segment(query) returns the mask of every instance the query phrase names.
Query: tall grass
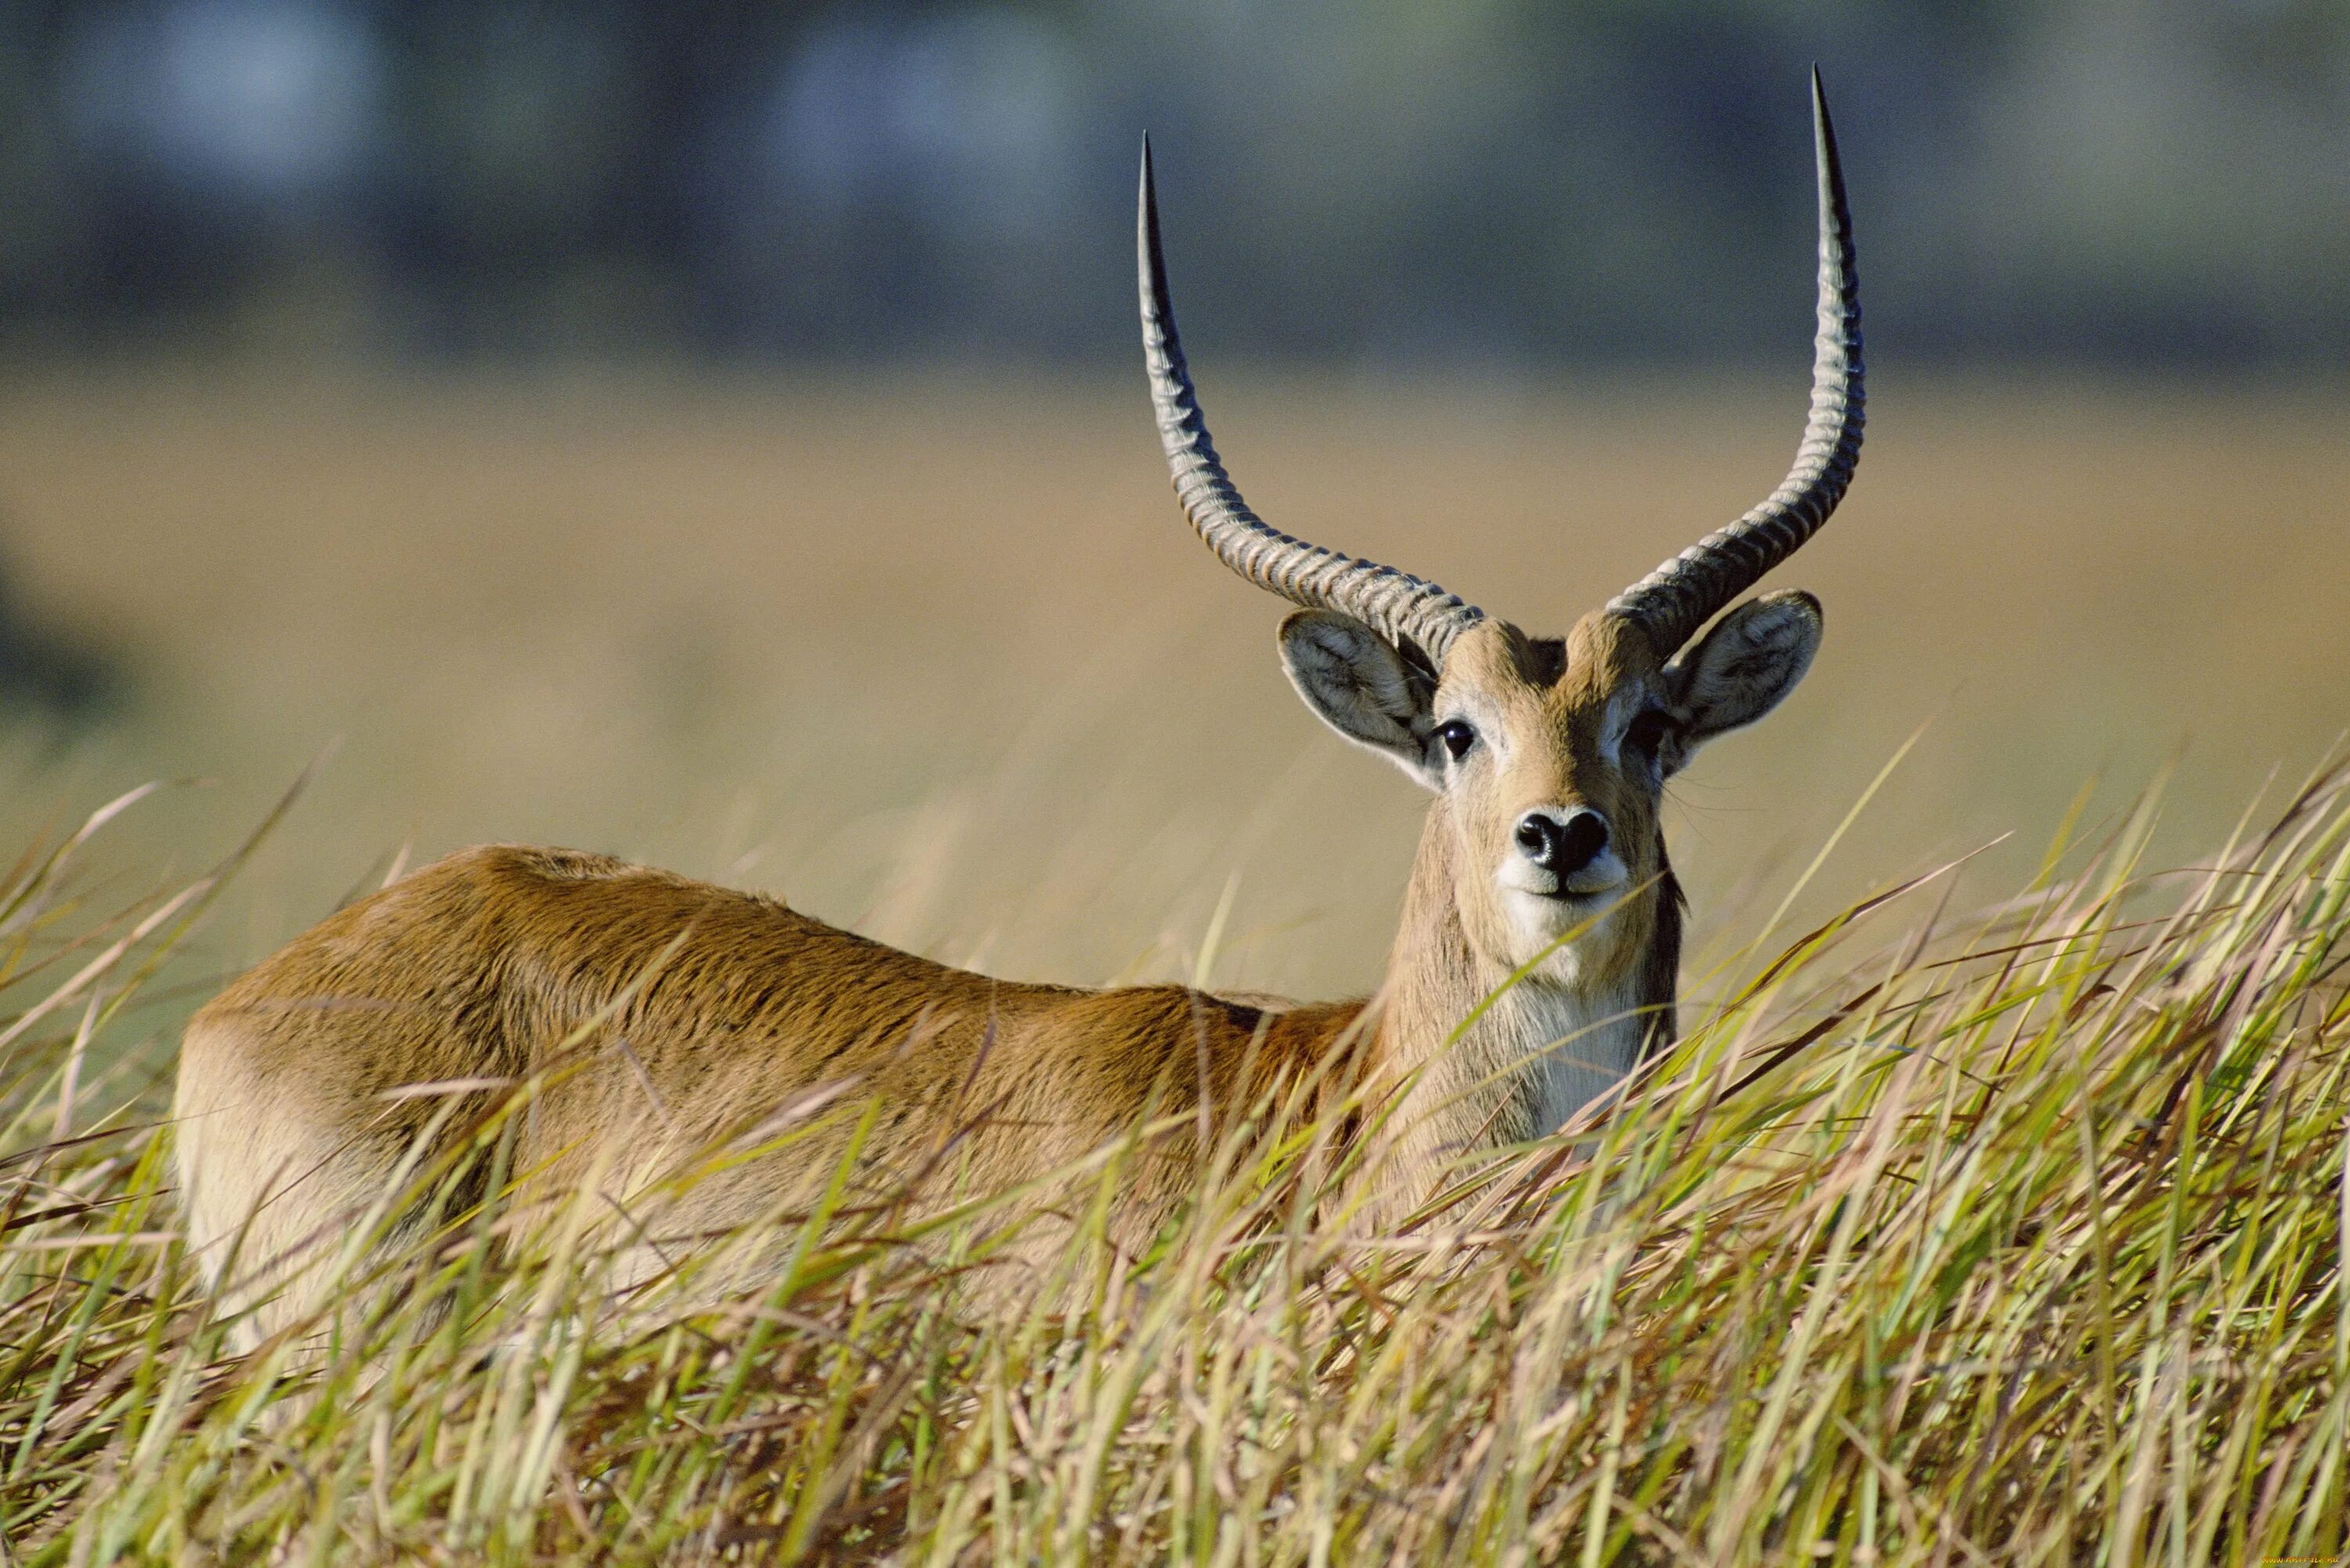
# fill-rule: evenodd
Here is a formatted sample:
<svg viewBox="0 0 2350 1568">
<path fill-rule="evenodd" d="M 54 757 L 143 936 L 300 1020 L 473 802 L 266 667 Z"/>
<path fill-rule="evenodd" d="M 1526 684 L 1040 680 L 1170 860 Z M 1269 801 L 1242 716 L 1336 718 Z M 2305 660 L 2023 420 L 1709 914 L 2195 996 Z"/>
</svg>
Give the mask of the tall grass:
<svg viewBox="0 0 2350 1568">
<path fill-rule="evenodd" d="M 676 1279 L 619 1309 L 579 1209 L 545 1217 L 526 1247 L 513 1207 L 463 1204 L 439 1168 L 414 1174 L 430 1218 L 377 1255 L 355 1245 L 338 1309 L 296 1334 L 235 1355 L 178 1236 L 156 1054 L 136 1051 L 136 997 L 204 892 L 172 889 L 118 914 L 76 899 L 71 850 L 26 856 L 0 888 L 0 1537 L 13 1563 L 132 1559 L 509 1562 L 758 1560 L 1344 1562 L 2240 1563 L 2332 1557 L 2350 1546 L 2350 1299 L 2342 1285 L 2350 1024 L 2350 779 L 2332 774 L 2191 872 L 2146 875 L 2143 813 L 2096 843 L 2062 846 L 2021 897 L 1964 919 L 1932 878 L 1704 976 L 1687 1037 L 1622 1098 L 1543 1143 L 1459 1174 L 1454 1191 L 1393 1234 L 1365 1239 L 1340 1216 L 1329 1127 L 1228 1139 L 1187 1224 L 1144 1258 L 1112 1256 L 1097 1220 L 1126 1150 L 1070 1179 L 1074 1239 L 1027 1313 L 976 1313 L 960 1278 L 991 1264 L 987 1218 L 921 1239 L 841 1173 L 826 1202 L 788 1220 L 765 1293 L 711 1305 Z M 471 1127 L 481 1158 L 508 1147 L 495 1110 Z"/>
</svg>

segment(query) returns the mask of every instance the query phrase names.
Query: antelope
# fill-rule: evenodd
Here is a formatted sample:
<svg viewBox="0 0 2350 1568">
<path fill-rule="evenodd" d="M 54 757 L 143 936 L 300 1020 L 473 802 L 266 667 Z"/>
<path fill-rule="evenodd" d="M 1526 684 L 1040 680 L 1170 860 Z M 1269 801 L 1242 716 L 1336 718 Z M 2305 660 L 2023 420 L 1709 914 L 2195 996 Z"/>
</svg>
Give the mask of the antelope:
<svg viewBox="0 0 2350 1568">
<path fill-rule="evenodd" d="M 697 1151 L 733 1145 L 751 1151 L 676 1194 L 660 1218 L 672 1241 L 723 1234 L 828 1179 L 849 1135 L 775 1142 L 772 1129 L 828 1085 L 854 1085 L 865 1168 L 906 1174 L 934 1155 L 955 1116 L 959 1168 L 976 1189 L 1014 1190 L 1150 1126 L 1148 1154 L 1118 1183 L 1108 1231 L 1118 1246 L 1142 1246 L 1180 1209 L 1211 1138 L 1263 1096 L 1320 1082 L 1387 1095 L 1371 1213 L 1408 1213 L 1459 1160 L 1550 1134 L 1673 1037 L 1682 909 L 1659 821 L 1662 787 L 1705 742 L 1770 712 L 1806 673 L 1824 631 L 1819 602 L 1794 590 L 1751 598 L 1694 634 L 1820 529 L 1849 485 L 1862 438 L 1863 370 L 1854 240 L 1833 130 L 1816 70 L 1812 96 L 1818 210 L 1817 330 L 1810 413 L 1791 472 L 1773 495 L 1553 638 L 1534 638 L 1426 580 L 1279 533 L 1249 509 L 1212 445 L 1175 327 L 1147 140 L 1138 199 L 1139 295 L 1149 386 L 1175 491 L 1191 526 L 1225 566 L 1297 607 L 1278 628 L 1280 660 L 1305 705 L 1343 738 L 1388 758 L 1432 796 L 1382 982 L 1371 998 L 1302 1005 L 1159 984 L 1106 991 L 996 981 L 883 946 L 762 898 L 585 852 L 496 845 L 461 851 L 337 912 L 236 980 L 187 1026 L 174 1112 L 190 1244 L 255 1336 L 295 1325 L 321 1306 L 324 1253 L 451 1127 L 450 1096 L 537 1081 L 512 1161 L 557 1191 L 596 1182 L 621 1211 Z"/>
</svg>

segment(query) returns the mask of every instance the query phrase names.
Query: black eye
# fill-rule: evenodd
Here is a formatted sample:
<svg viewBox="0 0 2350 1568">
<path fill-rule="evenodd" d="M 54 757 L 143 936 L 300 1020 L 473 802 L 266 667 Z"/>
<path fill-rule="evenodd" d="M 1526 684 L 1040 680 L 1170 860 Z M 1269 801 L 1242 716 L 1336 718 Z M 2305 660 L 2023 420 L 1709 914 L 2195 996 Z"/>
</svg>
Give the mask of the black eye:
<svg viewBox="0 0 2350 1568">
<path fill-rule="evenodd" d="M 1628 748 L 1644 755 L 1654 757 L 1670 728 L 1670 721 L 1661 711 L 1651 709 L 1644 711 L 1632 721 L 1625 734 L 1624 744 Z"/>
<path fill-rule="evenodd" d="M 1452 758 L 1457 760 L 1464 756 L 1475 743 L 1477 739 L 1476 732 L 1467 722 L 1456 719 L 1439 727 L 1437 732 Z"/>
</svg>

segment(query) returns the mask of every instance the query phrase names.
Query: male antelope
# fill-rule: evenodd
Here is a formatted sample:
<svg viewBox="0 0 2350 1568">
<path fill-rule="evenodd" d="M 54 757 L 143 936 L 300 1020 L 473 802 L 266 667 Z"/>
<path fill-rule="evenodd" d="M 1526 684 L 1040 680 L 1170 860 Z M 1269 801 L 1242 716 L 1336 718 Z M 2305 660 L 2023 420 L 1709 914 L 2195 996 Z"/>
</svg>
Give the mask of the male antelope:
<svg viewBox="0 0 2350 1568">
<path fill-rule="evenodd" d="M 1742 519 L 1697 544 L 1555 639 L 1538 639 L 1425 581 L 1287 536 L 1243 504 L 1211 445 L 1175 332 L 1147 145 L 1139 192 L 1139 266 L 1149 384 L 1175 487 L 1192 526 L 1238 574 L 1300 606 L 1278 633 L 1287 675 L 1310 709 L 1346 738 L 1399 765 L 1433 795 L 1388 969 L 1372 999 L 1295 1007 L 1222 998 L 1167 985 L 1102 991 L 1006 982 L 950 969 L 793 913 L 781 902 L 573 851 L 511 846 L 470 849 L 323 920 L 233 984 L 187 1030 L 179 1085 L 179 1153 L 192 1241 L 218 1284 L 255 1302 L 259 1332 L 293 1323 L 317 1303 L 303 1261 L 393 1182 L 449 1099 L 404 1086 L 525 1083 L 571 1041 L 570 1070 L 549 1076 L 518 1133 L 515 1165 L 561 1188 L 595 1175 L 624 1209 L 638 1191 L 690 1156 L 732 1139 L 756 1142 L 812 1086 L 846 1082 L 877 1109 L 864 1157 L 882 1171 L 907 1172 L 938 1149 L 943 1120 L 984 1112 L 956 1147 L 964 1180 L 997 1190 L 1062 1168 L 1151 1123 L 1163 1130 L 1121 1187 L 1112 1233 L 1125 1244 L 1150 1237 L 1191 1188 L 1197 1138 L 1267 1092 L 1311 1082 L 1339 1059 L 1354 1086 L 1399 1090 L 1379 1155 L 1377 1211 L 1392 1213 L 1421 1197 L 1448 1160 L 1555 1129 L 1671 1035 L 1679 940 L 1679 898 L 1659 822 L 1662 785 L 1705 740 L 1761 718 L 1796 685 L 1822 633 L 1817 603 L 1802 593 L 1773 594 L 1739 605 L 1690 649 L 1683 647 L 1711 617 L 1803 544 L 1837 504 L 1854 470 L 1863 428 L 1860 330 L 1853 244 L 1835 146 L 1816 75 L 1813 80 L 1819 213 L 1818 335 L 1811 415 L 1785 483 Z M 821 1139 L 767 1148 L 685 1189 L 660 1227 L 674 1238 L 709 1234 L 771 1210 L 827 1174 L 841 1144 Z M 241 1284 L 219 1280 L 234 1247 Z"/>
</svg>

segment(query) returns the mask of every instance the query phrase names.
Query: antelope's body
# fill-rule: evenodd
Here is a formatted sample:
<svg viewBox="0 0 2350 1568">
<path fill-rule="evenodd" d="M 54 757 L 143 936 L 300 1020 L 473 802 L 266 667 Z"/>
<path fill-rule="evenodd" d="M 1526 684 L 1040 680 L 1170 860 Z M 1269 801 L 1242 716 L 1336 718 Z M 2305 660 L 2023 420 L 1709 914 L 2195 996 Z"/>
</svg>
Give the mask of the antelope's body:
<svg viewBox="0 0 2350 1568">
<path fill-rule="evenodd" d="M 762 898 L 593 855 L 500 845 L 460 852 L 335 915 L 243 977 L 194 1020 L 184 1043 L 180 1143 L 194 1191 L 198 1248 L 234 1242 L 251 1259 L 296 1255 L 400 1181 L 403 1163 L 451 1098 L 544 1081 L 529 1115 L 518 1118 L 512 1166 L 556 1192 L 595 1177 L 624 1205 L 683 1163 L 775 1142 L 828 1085 L 850 1085 L 881 1109 L 865 1141 L 882 1188 L 936 1147 L 923 1134 L 955 1128 L 967 1186 L 993 1191 L 1070 1165 L 1151 1117 L 1247 1097 L 1262 1082 L 1316 1061 L 1361 1004 L 1274 1012 L 1167 986 L 1103 992 L 995 981 L 874 943 Z M 725 1230 L 806 1198 L 832 1174 L 853 1118 L 806 1116 L 816 1135 L 695 1181 L 653 1219 L 658 1246 Z M 1119 1228 L 1147 1234 L 1180 1190 L 1189 1154 L 1188 1121 L 1129 1172 L 1136 1200 Z M 1181 1074 L 1169 1074 L 1168 1041 L 1185 1044 Z"/>
<path fill-rule="evenodd" d="M 1791 477 L 1772 498 L 1554 639 L 1532 638 L 1424 581 L 1280 535 L 1250 513 L 1213 452 L 1174 332 L 1146 152 L 1139 242 L 1145 345 L 1163 444 L 1191 524 L 1228 566 L 1304 607 L 1281 627 L 1282 659 L 1301 698 L 1344 737 L 1387 755 L 1434 795 L 1383 982 L 1370 999 L 1299 1007 L 1162 986 L 1099 991 L 1003 982 L 887 948 L 759 898 L 587 854 L 513 846 L 471 849 L 425 868 L 318 924 L 239 980 L 191 1023 L 181 1064 L 178 1145 L 192 1243 L 256 1334 L 300 1324 L 317 1305 L 336 1245 L 454 1137 L 463 1098 L 531 1085 L 513 1129 L 512 1168 L 549 1192 L 589 1191 L 625 1226 L 644 1273 L 745 1222 L 806 1204 L 850 1152 L 869 1179 L 915 1180 L 951 1158 L 957 1196 L 1007 1191 L 1122 1148 L 1110 1238 L 1142 1246 L 1193 1190 L 1202 1147 L 1260 1108 L 1377 1107 L 1367 1215 L 1376 1223 L 1413 1207 L 1463 1158 L 1544 1135 L 1619 1082 L 1672 1028 L 1680 911 L 1659 817 L 1663 784 L 1700 743 L 1766 713 L 1803 676 L 1820 639 L 1819 607 L 1804 594 L 1765 595 L 1692 634 L 1822 524 L 1848 481 L 1860 440 L 1859 339 L 1848 214 L 1815 78 L 1821 211 L 1820 326 L 1812 418 Z M 811 1119 L 812 1106 L 847 1096 L 863 1115 Z"/>
</svg>

